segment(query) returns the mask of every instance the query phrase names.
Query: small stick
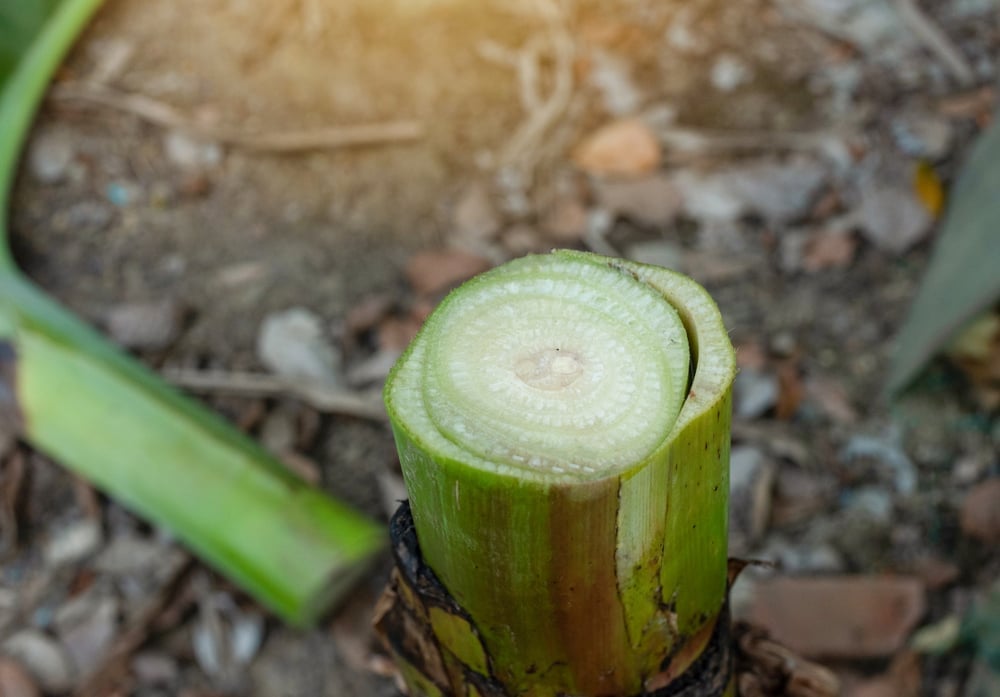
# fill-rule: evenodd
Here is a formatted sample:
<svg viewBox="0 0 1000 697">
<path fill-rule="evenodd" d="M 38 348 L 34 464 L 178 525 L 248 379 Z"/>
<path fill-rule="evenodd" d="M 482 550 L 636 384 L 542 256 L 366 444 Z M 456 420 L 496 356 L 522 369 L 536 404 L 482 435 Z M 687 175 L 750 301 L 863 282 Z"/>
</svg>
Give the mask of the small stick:
<svg viewBox="0 0 1000 697">
<path fill-rule="evenodd" d="M 164 378 L 179 387 L 202 393 L 217 393 L 248 397 L 291 396 L 298 398 L 320 411 L 345 415 L 377 421 L 386 421 L 386 414 L 381 402 L 368 399 L 358 393 L 338 388 L 333 388 L 302 381 L 296 381 L 272 375 L 259 373 L 168 369 L 163 371 Z"/>
<path fill-rule="evenodd" d="M 895 5 L 903 21 L 923 43 L 950 71 L 960 86 L 969 88 L 975 81 L 975 74 L 972 68 L 949 38 L 919 6 L 915 0 L 895 0 Z"/>
<path fill-rule="evenodd" d="M 422 137 L 425 131 L 420 123 L 412 121 L 401 121 L 296 131 L 263 133 L 237 133 L 225 128 L 200 125 L 194 122 L 174 107 L 144 95 L 123 92 L 95 83 L 60 84 L 51 89 L 50 96 L 58 101 L 72 101 L 89 103 L 130 113 L 156 125 L 184 131 L 195 136 L 233 146 L 264 152 L 289 153 L 320 149 L 328 149 L 411 141 Z"/>
</svg>

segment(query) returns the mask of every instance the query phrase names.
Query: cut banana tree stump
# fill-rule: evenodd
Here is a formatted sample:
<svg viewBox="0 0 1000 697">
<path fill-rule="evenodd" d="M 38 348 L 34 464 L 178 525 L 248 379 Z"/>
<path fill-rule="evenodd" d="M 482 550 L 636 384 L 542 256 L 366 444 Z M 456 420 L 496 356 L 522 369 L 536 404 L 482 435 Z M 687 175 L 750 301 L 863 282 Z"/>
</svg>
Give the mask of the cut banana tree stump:
<svg viewBox="0 0 1000 697">
<path fill-rule="evenodd" d="M 645 694 L 723 695 L 733 690 L 726 632 L 728 463 L 734 354 L 718 309 L 705 290 L 690 279 L 664 269 L 575 251 L 518 259 L 475 278 L 451 294 L 432 315 L 390 375 L 385 394 L 409 496 L 412 526 L 404 510 L 393 525 L 397 570 L 378 619 L 413 695 L 593 696 L 618 697 Z"/>
</svg>

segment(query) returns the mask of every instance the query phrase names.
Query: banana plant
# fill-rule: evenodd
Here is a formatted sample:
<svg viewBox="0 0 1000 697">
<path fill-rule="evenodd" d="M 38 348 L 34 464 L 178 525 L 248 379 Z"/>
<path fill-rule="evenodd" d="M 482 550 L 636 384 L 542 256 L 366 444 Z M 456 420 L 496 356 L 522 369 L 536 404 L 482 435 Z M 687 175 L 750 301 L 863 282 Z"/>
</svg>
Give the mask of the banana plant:
<svg viewBox="0 0 1000 697">
<path fill-rule="evenodd" d="M 16 268 L 8 244 L 6 214 L 0 221 L 0 428 L 14 429 L 22 438 L 148 520 L 170 531 L 204 560 L 292 624 L 309 625 L 340 597 L 383 547 L 384 528 L 294 476 L 264 450 L 206 408 L 174 390 L 146 368 L 108 343 L 100 334 L 55 302 Z M 59 62 L 100 4 L 100 0 L 0 0 L 0 213 L 8 210 L 16 167 L 33 115 Z"/>
<path fill-rule="evenodd" d="M 413 695 L 431 697 L 592 697 L 679 694 L 704 697 L 732 694 L 730 667 L 720 633 L 726 629 L 728 472 L 734 353 L 719 312 L 708 293 L 691 279 L 662 268 L 579 252 L 561 251 L 513 260 L 464 284 L 441 303 L 391 373 L 384 392 L 409 496 L 410 522 L 392 524 L 397 570 L 392 593 L 399 599 L 378 620 Z M 408 528 L 415 531 L 415 544 L 405 542 Z"/>
</svg>

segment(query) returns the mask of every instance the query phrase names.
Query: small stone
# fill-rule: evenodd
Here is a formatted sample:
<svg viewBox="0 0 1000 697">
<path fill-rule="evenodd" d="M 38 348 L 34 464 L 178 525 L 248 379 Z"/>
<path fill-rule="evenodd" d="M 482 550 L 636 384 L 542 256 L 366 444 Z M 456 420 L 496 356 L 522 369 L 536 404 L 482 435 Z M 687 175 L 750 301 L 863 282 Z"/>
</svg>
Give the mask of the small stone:
<svg viewBox="0 0 1000 697">
<path fill-rule="evenodd" d="M 771 501 L 775 470 L 774 463 L 765 457 L 764 453 L 755 447 L 742 445 L 733 447 L 730 456 L 730 504 L 729 527 L 734 540 L 739 541 L 739 545 L 731 544 L 731 552 L 738 555 L 748 553 L 750 548 L 765 532 L 770 515 Z"/>
<path fill-rule="evenodd" d="M 11 659 L 0 656 L 0 696 L 5 697 L 41 697 L 41 693 L 30 675 L 19 663 Z"/>
<path fill-rule="evenodd" d="M 75 157 L 72 134 L 61 130 L 56 131 L 44 131 L 33 138 L 27 156 L 27 163 L 29 171 L 36 180 L 44 184 L 56 184 L 66 179 Z"/>
<path fill-rule="evenodd" d="M 882 488 L 874 486 L 860 488 L 848 494 L 844 512 L 850 515 L 859 516 L 876 525 L 886 525 L 891 522 L 893 514 L 893 504 L 890 494 Z"/>
<path fill-rule="evenodd" d="M 75 203 L 64 210 L 57 211 L 53 216 L 52 221 L 53 228 L 59 231 L 71 231 L 77 234 L 84 234 L 98 232 L 107 228 L 114 217 L 114 210 L 106 204 L 95 200 L 88 200 Z"/>
<path fill-rule="evenodd" d="M 860 229 L 863 235 L 872 245 L 883 251 L 895 254 L 902 254 L 924 239 L 931 229 L 933 219 L 926 207 L 917 197 L 914 189 L 887 185 L 875 184 L 861 191 L 861 201 L 858 209 Z"/>
<path fill-rule="evenodd" d="M 453 223 L 455 234 L 466 240 L 477 242 L 481 242 L 491 239 L 500 228 L 502 224 L 502 220 L 494 207 L 490 193 L 485 185 L 479 181 L 466 186 L 458 198 L 453 211 Z"/>
<path fill-rule="evenodd" d="M 59 636 L 79 675 L 84 675 L 97 666 L 105 655 L 117 633 L 119 604 L 113 596 L 105 596 L 94 601 L 82 616 L 74 617 L 72 623 L 63 622 L 68 625 L 59 629 Z"/>
<path fill-rule="evenodd" d="M 747 369 L 739 372 L 736 377 L 734 385 L 734 412 L 737 417 L 744 420 L 750 420 L 760 417 L 776 405 L 779 394 L 779 386 L 777 377 L 773 374 Z"/>
<path fill-rule="evenodd" d="M 596 48 L 591 55 L 591 66 L 588 76 L 589 83 L 600 95 L 605 111 L 612 116 L 620 117 L 635 113 L 642 101 L 642 97 L 630 74 L 629 63 L 621 57 Z"/>
<path fill-rule="evenodd" d="M 960 517 L 961 526 L 964 533 L 968 536 L 988 544 L 1000 544 L 1000 477 L 994 477 L 983 482 L 974 487 L 966 496 L 962 503 Z"/>
<path fill-rule="evenodd" d="M 684 209 L 692 218 L 734 221 L 742 216 L 754 213 L 773 223 L 789 223 L 804 217 L 809 213 L 812 203 L 827 182 L 828 173 L 822 164 L 812 158 L 802 156 L 783 161 L 766 159 L 742 164 L 711 172 L 699 172 L 692 170 L 682 170 L 673 179 L 681 194 Z"/>
<path fill-rule="evenodd" d="M 61 693 L 70 690 L 74 683 L 73 665 L 69 657 L 59 643 L 42 632 L 32 629 L 26 629 L 12 635 L 0 644 L 0 651 L 19 663 L 31 676 L 45 692 Z"/>
<path fill-rule="evenodd" d="M 51 566 L 59 566 L 71 564 L 82 560 L 94 553 L 102 543 L 102 534 L 99 522 L 89 520 L 80 520 L 60 529 L 50 538 L 43 551 L 46 563 Z"/>
<path fill-rule="evenodd" d="M 296 424 L 297 408 L 287 402 L 283 402 L 274 409 L 270 411 L 262 424 L 259 439 L 262 445 L 273 454 L 279 455 L 294 450 L 296 439 Z"/>
<path fill-rule="evenodd" d="M 107 313 L 105 321 L 108 332 L 113 340 L 124 348 L 143 351 L 158 351 L 168 348 L 175 340 L 180 332 L 184 311 L 180 304 L 174 299 L 166 298 L 154 301 L 125 303 L 114 307 Z"/>
<path fill-rule="evenodd" d="M 163 145 L 164 151 L 170 162 L 184 170 L 200 170 L 218 166 L 222 159 L 222 149 L 218 143 L 199 139 L 178 131 L 170 131 L 164 136 Z"/>
<path fill-rule="evenodd" d="M 711 69 L 710 78 L 712 85 L 721 92 L 731 92 L 748 82 L 752 77 L 752 70 L 741 58 L 733 54 L 725 53 L 717 58 Z"/>
<path fill-rule="evenodd" d="M 666 225 L 674 221 L 682 210 L 684 201 L 678 188 L 671 178 L 663 174 L 655 174 L 651 176 L 627 180 L 609 180 L 595 184 L 596 198 L 601 206 L 612 213 L 629 219 L 639 224 L 653 227 Z"/>
<path fill-rule="evenodd" d="M 841 576 L 837 577 L 778 577 L 758 583 L 750 612 L 750 620 L 768 630 L 776 640 L 807 656 L 834 659 L 856 659 L 885 657 L 893 654 L 899 649 L 923 615 L 926 607 L 923 585 L 916 578 L 881 576 Z"/>
<path fill-rule="evenodd" d="M 418 252 L 410 258 L 406 266 L 406 276 L 414 291 L 420 295 L 434 295 L 489 269 L 492 263 L 480 256 L 460 250 L 442 250 Z"/>
<path fill-rule="evenodd" d="M 662 147 L 657 137 L 643 121 L 635 118 L 623 118 L 605 125 L 587 136 L 573 151 L 572 158 L 578 167 L 589 174 L 599 176 L 617 176 L 632 177 L 644 175 L 654 171 L 660 166 L 662 159 Z"/>
<path fill-rule="evenodd" d="M 295 307 L 268 315 L 261 324 L 257 339 L 257 355 L 263 365 L 276 374 L 290 379 L 312 380 L 325 385 L 337 385 L 340 381 L 341 356 L 324 335 L 321 318 L 306 308 Z"/>
<path fill-rule="evenodd" d="M 908 156 L 937 160 L 947 155 L 950 150 L 954 134 L 952 123 L 943 115 L 931 111 L 913 110 L 900 115 L 891 122 L 893 135 L 900 150 Z"/>
<path fill-rule="evenodd" d="M 110 542 L 94 559 L 92 567 L 95 571 L 116 576 L 145 576 L 159 563 L 168 552 L 164 545 L 138 535 L 126 533 L 113 537 Z"/>
<path fill-rule="evenodd" d="M 156 651 L 143 651 L 134 656 L 131 663 L 132 673 L 141 684 L 149 686 L 169 686 L 175 682 L 179 675 L 179 668 L 176 660 L 168 654 Z"/>
</svg>

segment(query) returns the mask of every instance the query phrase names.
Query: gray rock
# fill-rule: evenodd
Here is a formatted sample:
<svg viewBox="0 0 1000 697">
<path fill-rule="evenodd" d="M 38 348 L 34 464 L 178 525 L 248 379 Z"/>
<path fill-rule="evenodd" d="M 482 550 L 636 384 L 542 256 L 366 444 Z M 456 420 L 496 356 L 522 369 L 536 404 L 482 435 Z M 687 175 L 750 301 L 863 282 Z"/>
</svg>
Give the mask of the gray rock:
<svg viewBox="0 0 1000 697">
<path fill-rule="evenodd" d="M 171 298 L 164 298 L 156 301 L 124 303 L 109 309 L 105 319 L 106 327 L 112 339 L 121 346 L 129 349 L 153 351 L 167 349 L 179 335 L 184 312 L 179 302 Z"/>
<path fill-rule="evenodd" d="M 933 221 L 931 214 L 917 198 L 912 188 L 899 185 L 873 183 L 861 191 L 861 198 L 858 210 L 858 222 L 862 236 L 880 250 L 895 254 L 902 254 L 924 239 L 930 231 Z"/>
<path fill-rule="evenodd" d="M 764 373 L 746 367 L 737 374 L 734 384 L 734 412 L 738 419 L 750 420 L 759 417 L 775 406 L 779 393 L 779 387 L 777 377 L 770 373 Z"/>
<path fill-rule="evenodd" d="M 316 381 L 325 385 L 338 385 L 341 380 L 340 374 L 342 361 L 339 353 L 324 335 L 321 319 L 307 308 L 296 307 L 266 316 L 262 323 L 257 338 L 257 356 L 270 371 L 287 378 Z"/>
<path fill-rule="evenodd" d="M 936 112 L 914 109 L 898 115 L 891 123 L 892 133 L 899 149 L 910 157 L 920 157 L 932 160 L 940 159 L 949 153 L 954 135 L 954 128 L 948 119 Z"/>
<path fill-rule="evenodd" d="M 717 57 L 711 69 L 710 80 L 713 86 L 721 92 L 731 92 L 750 81 L 753 75 L 753 71 L 742 58 L 734 54 L 724 53 Z"/>
<path fill-rule="evenodd" d="M 119 608 L 117 600 L 111 595 L 95 596 L 86 608 L 74 608 L 75 617 L 65 618 L 68 613 L 64 612 L 58 636 L 76 668 L 77 675 L 85 675 L 98 665 L 109 649 L 117 633 Z"/>
<path fill-rule="evenodd" d="M 60 210 L 53 215 L 52 224 L 55 229 L 61 231 L 72 231 L 78 234 L 84 234 L 96 232 L 106 229 L 114 217 L 114 211 L 112 207 L 100 201 L 88 200 L 75 203 L 64 210 Z"/>
<path fill-rule="evenodd" d="M 142 685 L 153 686 L 168 686 L 174 683 L 179 675 L 179 668 L 176 660 L 168 654 L 152 650 L 141 652 L 135 655 L 131 663 L 132 672 Z"/>
<path fill-rule="evenodd" d="M 43 555 L 47 564 L 51 566 L 60 566 L 74 563 L 82 560 L 94 553 L 100 546 L 102 542 L 102 534 L 99 522 L 87 519 L 76 521 L 58 530 L 50 537 L 43 550 Z"/>
<path fill-rule="evenodd" d="M 165 134 L 163 142 L 164 153 L 170 162 L 182 169 L 189 170 L 199 170 L 217 167 L 222 162 L 222 148 L 218 143 L 202 140 L 179 131 L 170 131 Z"/>
<path fill-rule="evenodd" d="M 606 180 L 596 182 L 594 186 L 596 198 L 601 207 L 616 215 L 626 217 L 641 225 L 660 226 L 673 222 L 682 210 L 683 202 L 680 191 L 669 175 L 657 174 L 636 179 Z"/>
<path fill-rule="evenodd" d="M 42 131 L 34 137 L 29 147 L 27 158 L 27 164 L 30 174 L 39 182 L 45 184 L 54 184 L 65 180 L 68 176 L 75 157 L 72 135 L 64 130 Z"/>
<path fill-rule="evenodd" d="M 0 651 L 19 662 L 38 683 L 45 692 L 62 693 L 68 691 L 74 686 L 75 676 L 73 664 L 65 649 L 56 641 L 44 633 L 34 629 L 26 629 L 12 635 L 0 644 Z"/>
<path fill-rule="evenodd" d="M 764 160 L 737 165 L 733 167 L 708 173 L 686 170 L 678 173 L 673 180 L 682 197 L 684 210 L 694 218 L 732 221 L 749 214 L 757 214 L 772 223 L 792 222 L 806 215 L 810 206 L 827 181 L 828 173 L 821 163 L 809 157 L 801 156 L 784 161 Z"/>
</svg>

